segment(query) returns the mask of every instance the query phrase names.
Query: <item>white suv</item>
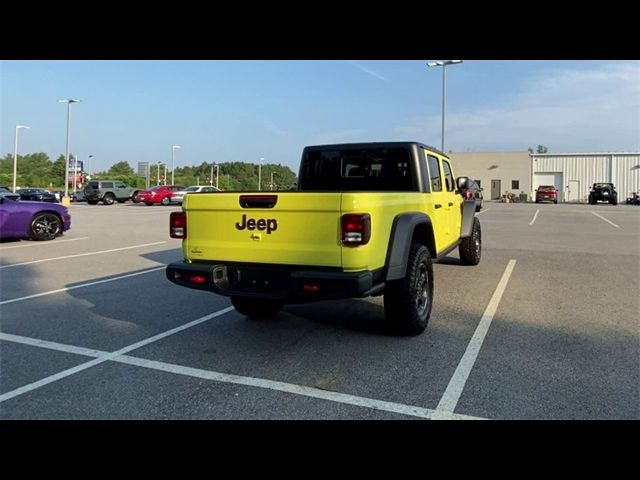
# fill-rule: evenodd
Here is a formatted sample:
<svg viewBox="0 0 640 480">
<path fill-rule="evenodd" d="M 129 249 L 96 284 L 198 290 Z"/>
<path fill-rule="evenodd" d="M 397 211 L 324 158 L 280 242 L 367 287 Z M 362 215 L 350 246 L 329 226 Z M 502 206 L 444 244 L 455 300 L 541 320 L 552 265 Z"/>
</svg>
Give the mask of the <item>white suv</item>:
<svg viewBox="0 0 640 480">
<path fill-rule="evenodd" d="M 205 186 L 201 185 L 199 186 L 189 186 L 182 190 L 174 192 L 171 198 L 171 203 L 177 203 L 182 204 L 184 196 L 188 193 L 199 193 L 197 192 L 205 193 L 209 193 L 221 191 L 217 187 L 213 186 Z"/>
</svg>

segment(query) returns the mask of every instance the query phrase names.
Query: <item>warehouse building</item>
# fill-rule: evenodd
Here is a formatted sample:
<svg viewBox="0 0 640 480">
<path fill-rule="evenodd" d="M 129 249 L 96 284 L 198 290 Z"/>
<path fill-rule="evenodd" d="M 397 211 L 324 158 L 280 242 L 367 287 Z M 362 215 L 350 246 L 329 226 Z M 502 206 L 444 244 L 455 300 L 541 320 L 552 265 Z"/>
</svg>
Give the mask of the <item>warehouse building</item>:
<svg viewBox="0 0 640 480">
<path fill-rule="evenodd" d="M 479 182 L 486 200 L 499 200 L 503 194 L 513 193 L 519 198 L 526 198 L 530 201 L 539 185 L 554 185 L 559 193 L 559 201 L 587 203 L 589 192 L 594 183 L 603 182 L 613 183 L 618 193 L 619 202 L 623 204 L 627 197 L 631 197 L 633 192 L 640 192 L 640 153 L 561 153 L 531 154 L 527 152 L 453 152 L 448 155 L 453 159 L 457 176 L 467 176 Z"/>
</svg>

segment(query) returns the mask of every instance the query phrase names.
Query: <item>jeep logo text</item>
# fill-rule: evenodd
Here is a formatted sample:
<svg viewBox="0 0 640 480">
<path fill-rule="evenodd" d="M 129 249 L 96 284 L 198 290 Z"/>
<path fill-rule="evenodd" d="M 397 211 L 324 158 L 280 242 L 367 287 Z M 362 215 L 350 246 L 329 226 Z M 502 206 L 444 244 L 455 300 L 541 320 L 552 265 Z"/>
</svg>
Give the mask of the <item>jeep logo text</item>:
<svg viewBox="0 0 640 480">
<path fill-rule="evenodd" d="M 266 233 L 269 234 L 273 231 L 277 230 L 277 219 L 257 219 L 249 218 L 248 220 L 246 214 L 243 214 L 241 222 L 236 223 L 235 225 L 238 230 L 244 230 L 245 228 L 248 230 L 256 230 L 262 231 L 266 230 Z"/>
</svg>

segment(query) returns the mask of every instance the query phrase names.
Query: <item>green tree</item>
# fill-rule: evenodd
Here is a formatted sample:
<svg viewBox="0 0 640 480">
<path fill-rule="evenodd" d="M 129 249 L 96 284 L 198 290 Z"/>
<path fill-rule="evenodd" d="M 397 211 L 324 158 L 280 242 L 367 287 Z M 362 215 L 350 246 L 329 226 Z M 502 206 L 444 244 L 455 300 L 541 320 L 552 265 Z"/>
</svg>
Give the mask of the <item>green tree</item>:
<svg viewBox="0 0 640 480">
<path fill-rule="evenodd" d="M 54 186 L 62 186 L 64 189 L 65 171 L 65 167 L 66 163 L 65 156 L 61 154 L 52 165 L 50 170 L 51 180 Z"/>
<path fill-rule="evenodd" d="M 112 176 L 122 175 L 131 176 L 135 176 L 135 172 L 128 162 L 124 161 L 120 161 L 111 166 L 111 167 L 107 173 Z"/>
</svg>

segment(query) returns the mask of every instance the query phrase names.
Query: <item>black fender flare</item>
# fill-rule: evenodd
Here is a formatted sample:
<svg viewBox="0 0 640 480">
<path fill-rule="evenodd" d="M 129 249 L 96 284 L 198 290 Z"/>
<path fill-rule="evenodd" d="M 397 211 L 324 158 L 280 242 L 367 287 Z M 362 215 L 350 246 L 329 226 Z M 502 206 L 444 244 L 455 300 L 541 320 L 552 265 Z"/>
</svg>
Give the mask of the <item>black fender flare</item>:
<svg viewBox="0 0 640 480">
<path fill-rule="evenodd" d="M 473 226 L 476 210 L 476 205 L 475 200 L 471 201 L 464 201 L 462 204 L 462 214 L 461 225 L 460 238 L 470 237 L 472 233 Z"/>
<path fill-rule="evenodd" d="M 385 281 L 397 280 L 405 277 L 407 264 L 412 242 L 416 228 L 423 229 L 420 233 L 423 241 L 430 251 L 432 258 L 436 254 L 435 249 L 435 241 L 430 217 L 421 212 L 411 212 L 403 214 L 397 216 L 394 220 L 391 231 L 387 253 L 386 266 L 386 274 Z"/>
</svg>

